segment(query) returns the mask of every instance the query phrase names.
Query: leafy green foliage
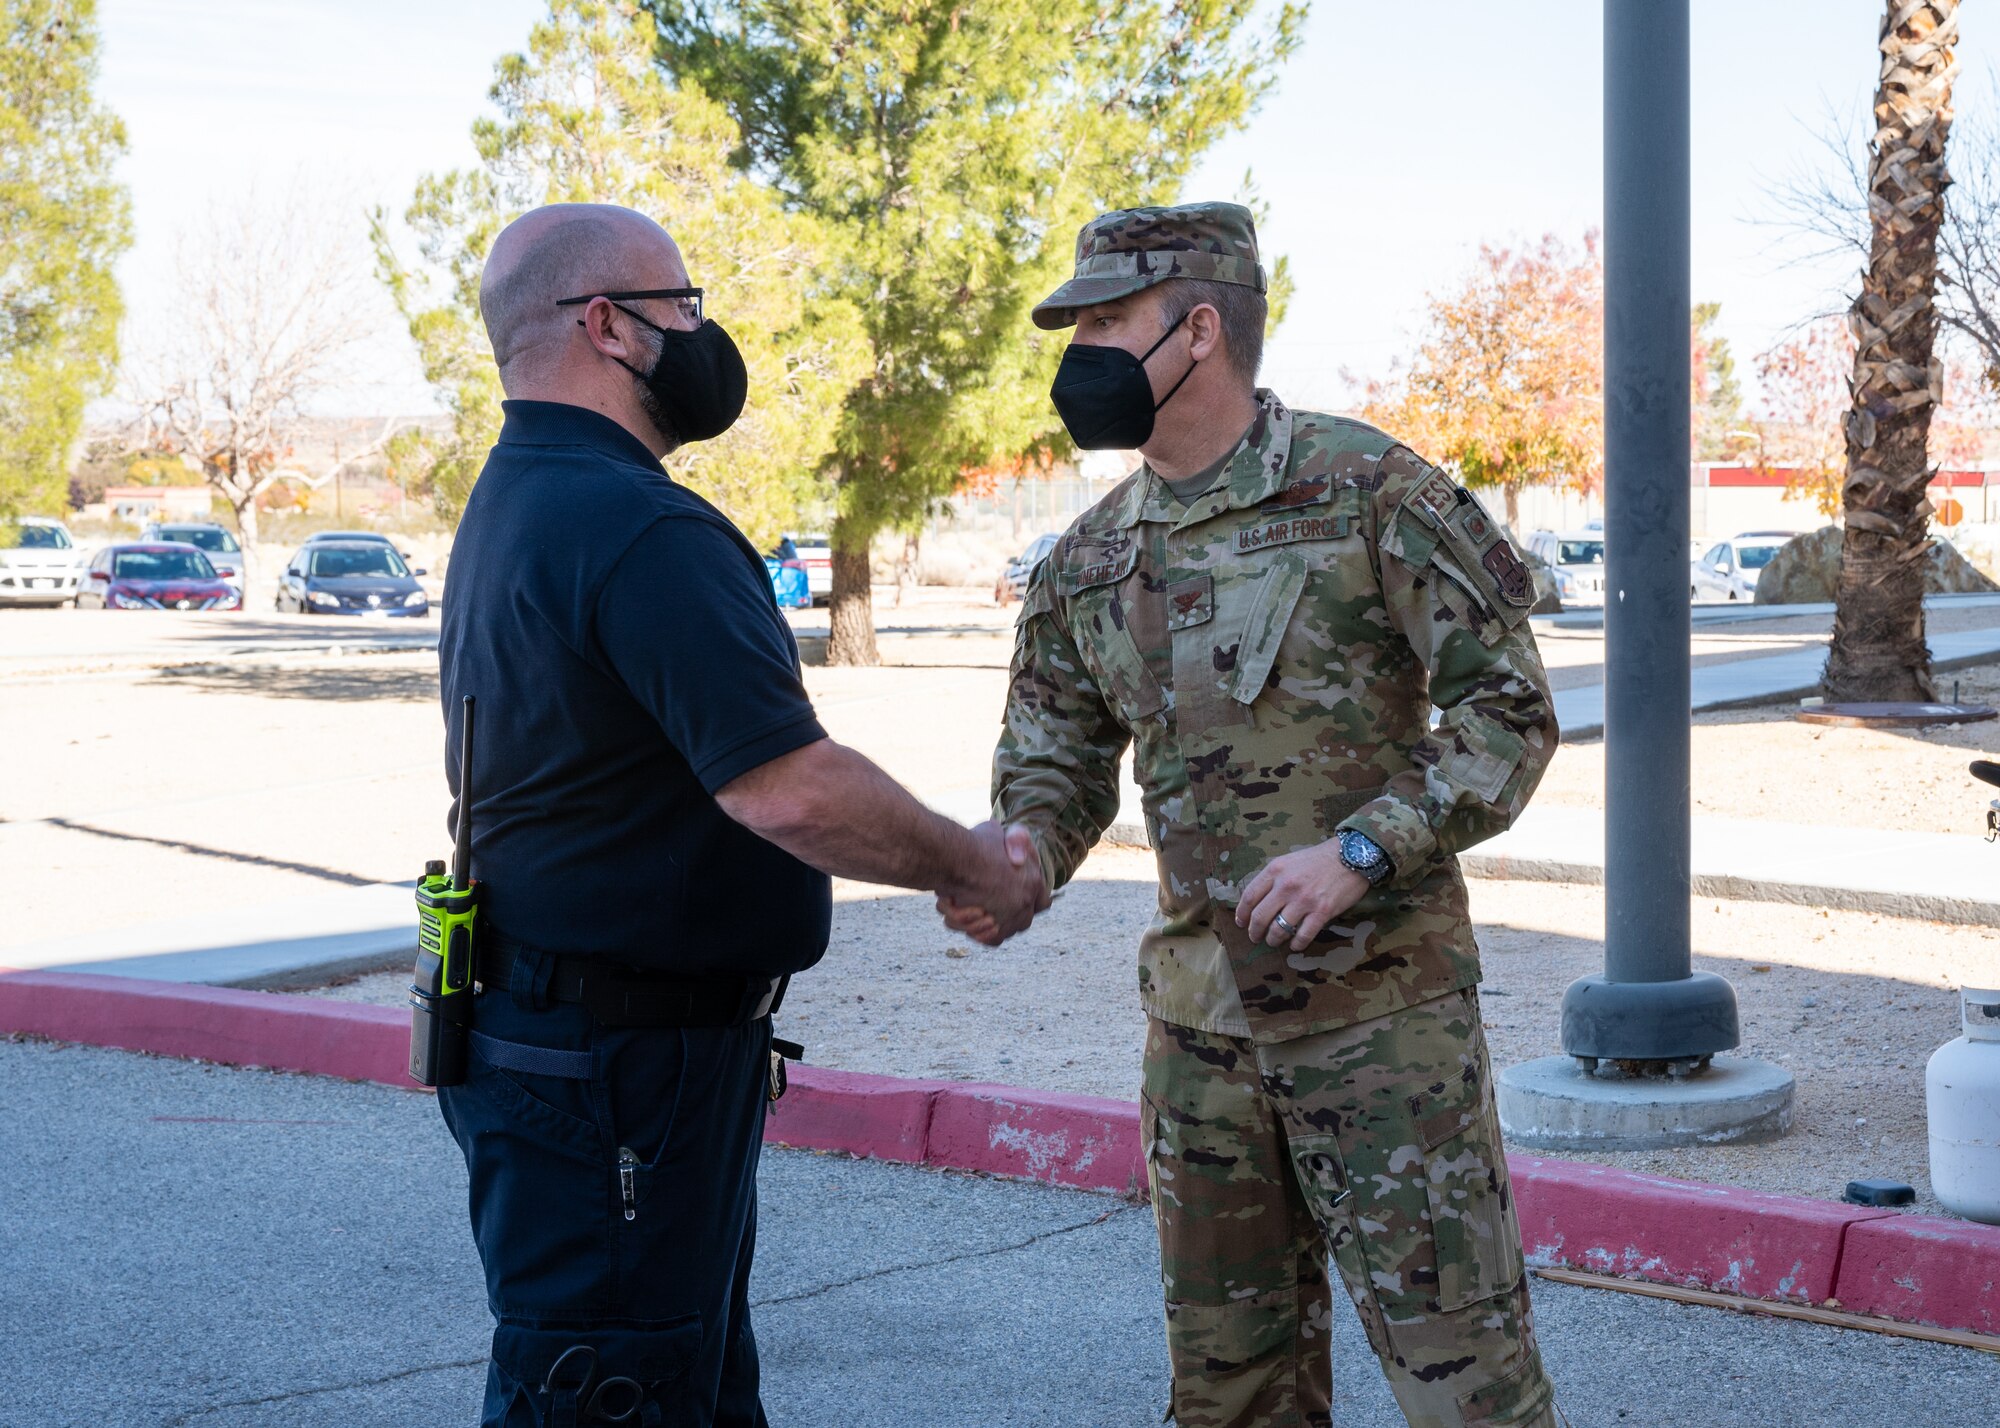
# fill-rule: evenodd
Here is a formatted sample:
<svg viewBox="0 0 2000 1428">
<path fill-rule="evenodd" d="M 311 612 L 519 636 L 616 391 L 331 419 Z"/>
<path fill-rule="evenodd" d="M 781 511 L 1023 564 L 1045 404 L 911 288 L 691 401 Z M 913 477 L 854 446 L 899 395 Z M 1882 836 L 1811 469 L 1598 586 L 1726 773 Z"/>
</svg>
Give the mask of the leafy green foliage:
<svg viewBox="0 0 2000 1428">
<path fill-rule="evenodd" d="M 1719 302 L 1696 303 L 1692 310 L 1692 369 L 1691 374 L 1693 447 L 1695 460 L 1710 461 L 1725 459 L 1741 441 L 1746 420 L 1742 408 L 1742 395 L 1729 342 L 1714 331 L 1721 312 Z"/>
<path fill-rule="evenodd" d="M 117 365 L 117 331 L 123 308 L 111 266 L 131 239 L 127 192 L 112 180 L 112 165 L 126 143 L 121 122 L 93 101 L 98 45 L 95 0 L 0 0 L 0 517 L 20 512 L 57 513 L 66 502 L 68 457 L 80 434 L 86 401 L 108 389 Z"/>
<path fill-rule="evenodd" d="M 877 530 L 913 524 L 970 469 L 1002 464 L 1060 436 L 1046 392 L 1068 335 L 1035 330 L 1028 309 L 1071 273 L 1077 229 L 1104 209 L 1172 201 L 1199 153 L 1249 116 L 1298 40 L 1306 6 L 1281 2 L 1257 25 L 1258 0 L 828 0 L 650 0 L 660 24 L 662 68 L 725 103 L 742 131 L 739 163 L 838 235 L 831 285 L 862 314 L 869 357 L 866 376 L 846 398 L 830 473 L 837 487 L 837 540 L 851 572 Z M 837 553 L 835 605 L 868 596 L 845 582 Z"/>
<path fill-rule="evenodd" d="M 825 292 L 816 275 L 828 261 L 829 237 L 813 216 L 789 211 L 772 188 L 730 164 L 742 136 L 729 114 L 690 79 L 670 79 L 652 63 L 657 39 L 652 18 L 631 6 L 585 0 L 552 0 L 549 16 L 531 32 L 527 52 L 502 58 L 491 94 L 503 117 L 475 122 L 473 135 L 483 166 L 423 179 L 407 214 L 425 265 L 413 270 L 397 257 L 381 213 L 373 226 L 379 269 L 418 346 L 427 378 L 439 387 L 452 418 L 450 432 L 408 432 L 390 452 L 399 472 L 429 479 L 439 511 L 455 521 L 499 428 L 501 391 L 478 311 L 478 283 L 491 242 L 514 215 L 547 202 L 613 202 L 648 213 L 675 235 L 696 283 L 708 288 L 707 308 L 734 336 L 749 370 L 749 402 L 739 423 L 720 439 L 687 447 L 667 458 L 667 470 L 716 502 L 761 546 L 792 524 L 833 441 L 842 404 L 866 362 L 859 313 L 841 294 Z"/>
</svg>

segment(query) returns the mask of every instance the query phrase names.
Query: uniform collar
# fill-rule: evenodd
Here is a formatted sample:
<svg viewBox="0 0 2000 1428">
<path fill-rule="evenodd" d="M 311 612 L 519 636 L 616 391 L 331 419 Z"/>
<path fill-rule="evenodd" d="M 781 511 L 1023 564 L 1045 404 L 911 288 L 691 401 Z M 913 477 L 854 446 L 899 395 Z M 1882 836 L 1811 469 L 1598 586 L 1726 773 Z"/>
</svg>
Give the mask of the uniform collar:
<svg viewBox="0 0 2000 1428">
<path fill-rule="evenodd" d="M 521 446 L 583 446 L 660 471 L 660 462 L 640 439 L 614 420 L 594 410 L 570 404 L 544 401 L 509 399 L 502 402 L 504 418 L 498 444 Z"/>
<path fill-rule="evenodd" d="M 1256 506 L 1271 498 L 1282 486 L 1289 466 L 1293 417 L 1288 407 L 1268 389 L 1257 389 L 1258 413 L 1245 437 L 1227 465 L 1222 482 L 1184 508 L 1158 474 L 1144 464 L 1130 482 L 1113 517 L 1113 525 L 1124 530 L 1142 521 L 1158 521 L 1182 529 L 1229 511 Z"/>
</svg>

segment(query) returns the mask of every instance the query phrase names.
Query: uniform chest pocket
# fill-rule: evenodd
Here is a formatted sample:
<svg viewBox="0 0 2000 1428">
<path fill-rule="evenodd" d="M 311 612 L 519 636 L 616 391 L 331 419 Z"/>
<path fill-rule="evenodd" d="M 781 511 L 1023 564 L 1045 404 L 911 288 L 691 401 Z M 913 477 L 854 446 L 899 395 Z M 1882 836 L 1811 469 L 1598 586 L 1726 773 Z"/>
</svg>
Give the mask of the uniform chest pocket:
<svg viewBox="0 0 2000 1428">
<path fill-rule="evenodd" d="M 1270 558 L 1261 578 L 1249 589 L 1235 666 L 1225 683 L 1226 693 L 1236 702 L 1247 705 L 1255 701 L 1267 683 L 1281 645 L 1307 583 L 1309 565 L 1304 555 L 1286 550 Z"/>
<path fill-rule="evenodd" d="M 1307 558 L 1289 550 L 1260 555 L 1253 569 L 1249 560 L 1215 575 L 1211 615 L 1203 621 L 1177 626 L 1172 634 L 1177 717 L 1184 739 L 1195 732 L 1244 724 L 1267 681 L 1309 577 Z"/>
<path fill-rule="evenodd" d="M 1080 655 L 1088 663 L 1127 726 L 1156 716 L 1165 706 L 1165 696 L 1133 634 L 1130 620 L 1137 579 L 1138 547 L 1131 543 L 1122 548 L 1086 548 L 1079 551 L 1058 578 L 1070 612 L 1070 627 Z"/>
</svg>

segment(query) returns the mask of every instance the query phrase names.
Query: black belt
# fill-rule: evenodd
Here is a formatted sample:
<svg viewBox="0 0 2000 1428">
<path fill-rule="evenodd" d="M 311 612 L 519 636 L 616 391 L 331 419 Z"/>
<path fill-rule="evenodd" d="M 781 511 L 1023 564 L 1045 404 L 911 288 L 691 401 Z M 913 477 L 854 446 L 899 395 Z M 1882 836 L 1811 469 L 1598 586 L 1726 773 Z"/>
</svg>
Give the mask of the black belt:
<svg viewBox="0 0 2000 1428">
<path fill-rule="evenodd" d="M 554 963 L 545 993 L 555 1001 L 584 1006 L 601 1025 L 617 1027 L 727 1027 L 749 1024 L 775 1012 L 788 979 L 784 977 L 725 975 L 690 977 L 651 972 L 600 959 L 539 953 Z M 480 933 L 477 977 L 488 989 L 510 988 L 515 966 L 522 953 L 536 951 L 495 933 Z"/>
</svg>

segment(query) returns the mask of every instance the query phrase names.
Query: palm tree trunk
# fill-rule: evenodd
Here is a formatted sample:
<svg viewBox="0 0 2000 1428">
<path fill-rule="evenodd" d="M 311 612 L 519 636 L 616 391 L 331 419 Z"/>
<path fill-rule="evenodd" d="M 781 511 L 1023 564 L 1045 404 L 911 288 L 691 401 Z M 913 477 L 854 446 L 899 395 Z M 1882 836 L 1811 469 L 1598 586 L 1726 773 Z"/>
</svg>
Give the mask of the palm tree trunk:
<svg viewBox="0 0 2000 1428">
<path fill-rule="evenodd" d="M 1850 411 L 1846 419 L 1847 471 L 1842 501 L 1845 521 L 1833 636 L 1823 680 L 1826 697 L 1845 700 L 1926 701 L 1935 699 L 1922 603 L 1928 549 L 1928 433 L 1941 388 L 1941 364 L 1935 356 L 1937 241 L 1949 179 L 1945 163 L 1959 0 L 1886 0 L 1869 177 L 1872 234 L 1869 265 L 1849 319 L 1858 340 Z"/>
</svg>

